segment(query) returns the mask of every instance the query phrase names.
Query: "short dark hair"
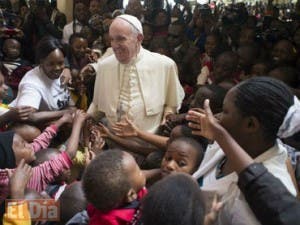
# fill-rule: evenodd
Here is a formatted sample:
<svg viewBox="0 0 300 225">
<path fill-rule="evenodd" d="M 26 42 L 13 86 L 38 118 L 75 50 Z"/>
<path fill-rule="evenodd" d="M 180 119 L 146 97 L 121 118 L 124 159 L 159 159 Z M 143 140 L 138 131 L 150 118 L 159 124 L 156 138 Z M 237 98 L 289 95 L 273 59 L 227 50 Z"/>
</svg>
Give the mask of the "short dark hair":
<svg viewBox="0 0 300 225">
<path fill-rule="evenodd" d="M 123 161 L 124 153 L 119 150 L 108 150 L 99 154 L 95 159 L 90 162 L 83 175 L 83 189 L 88 202 L 92 203 L 98 210 L 107 211 L 111 210 L 117 207 L 124 199 L 131 187 L 130 183 L 125 173 L 123 166 Z"/>
<path fill-rule="evenodd" d="M 150 189 L 149 192 L 142 201 L 141 210 L 142 208 L 141 221 L 144 225 L 201 225 L 204 223 L 205 207 L 201 191 L 198 185 L 189 175 L 178 173 L 179 174 L 170 175 L 154 184 Z"/>
<path fill-rule="evenodd" d="M 62 193 L 59 199 L 60 203 L 61 222 L 65 223 L 71 219 L 75 214 L 80 212 L 85 209 L 86 209 L 87 205 L 87 202 L 85 198 L 84 193 L 82 189 L 82 185 L 81 182 L 74 182 L 66 187 L 65 189 Z"/>
<path fill-rule="evenodd" d="M 57 49 L 59 49 L 65 56 L 65 54 L 62 43 L 57 39 L 50 36 L 45 36 L 45 37 L 41 39 L 38 43 L 36 47 L 36 63 L 38 63 L 38 64 L 44 59 L 53 51 Z"/>
<path fill-rule="evenodd" d="M 235 104 L 243 116 L 253 116 L 257 118 L 261 125 L 264 133 L 265 138 L 272 141 L 276 139 L 278 130 L 281 125 L 288 110 L 293 103 L 293 95 L 287 85 L 280 81 L 269 77 L 256 77 L 245 81 L 239 84 L 235 87 L 236 91 L 235 100 Z"/>
<path fill-rule="evenodd" d="M 84 34 L 80 33 L 74 33 L 70 36 L 69 41 L 69 45 L 72 45 L 75 39 L 77 38 L 81 38 L 87 40 L 87 38 Z"/>
<path fill-rule="evenodd" d="M 206 147 L 207 146 L 203 144 L 198 142 L 198 141 L 191 137 L 190 137 L 183 136 L 179 137 L 172 139 L 168 142 L 168 146 L 173 143 L 176 142 L 183 142 L 193 147 L 196 151 L 197 155 L 195 169 L 197 169 L 202 161 L 204 156 L 204 150 Z"/>
</svg>

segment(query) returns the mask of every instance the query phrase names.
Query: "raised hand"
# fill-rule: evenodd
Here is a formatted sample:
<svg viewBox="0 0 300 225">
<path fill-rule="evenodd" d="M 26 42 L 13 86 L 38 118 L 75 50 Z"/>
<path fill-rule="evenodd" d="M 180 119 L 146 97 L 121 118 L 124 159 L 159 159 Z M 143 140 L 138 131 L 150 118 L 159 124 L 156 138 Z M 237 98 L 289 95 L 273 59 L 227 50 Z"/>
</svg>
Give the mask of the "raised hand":
<svg viewBox="0 0 300 225">
<path fill-rule="evenodd" d="M 29 180 L 32 174 L 32 168 L 27 164 L 25 164 L 25 160 L 23 159 L 22 159 L 17 167 L 13 173 L 11 170 L 6 171 L 8 172 L 10 186 L 11 194 L 11 198 L 14 199 L 20 199 L 24 198 L 24 191 Z"/>
<path fill-rule="evenodd" d="M 81 80 L 83 81 L 90 78 L 90 77 L 95 75 L 95 71 L 96 72 L 92 66 L 88 65 L 86 65 L 86 66 L 81 69 L 83 70 L 81 70 L 79 75 Z"/>
<path fill-rule="evenodd" d="M 215 132 L 218 127 L 221 126 L 218 122 L 218 121 L 213 115 L 209 105 L 209 101 L 207 98 L 204 103 L 204 110 L 200 109 L 194 109 L 189 111 L 187 116 L 186 117 L 187 120 L 190 121 L 188 125 L 193 129 L 192 133 L 196 135 L 202 136 L 208 139 L 213 140 L 215 139 Z"/>
<path fill-rule="evenodd" d="M 91 146 L 90 144 L 91 149 L 89 149 L 95 152 L 98 151 L 102 151 L 103 147 L 105 144 L 105 142 L 101 135 L 101 131 L 100 131 L 99 127 L 95 126 L 93 126 L 91 132 L 90 142 Z"/>
<path fill-rule="evenodd" d="M 100 134 L 102 138 L 106 138 L 112 135 L 111 131 L 103 124 L 101 123 L 100 122 L 98 126 L 100 133 Z"/>
<path fill-rule="evenodd" d="M 88 115 L 87 113 L 82 110 L 76 110 L 74 117 L 74 123 L 82 123 L 87 119 Z"/>
<path fill-rule="evenodd" d="M 223 206 L 223 203 L 222 202 L 218 202 L 217 195 L 215 195 L 213 200 L 211 208 L 209 213 L 205 215 L 204 225 L 211 225 L 215 224 L 219 212 Z"/>
<path fill-rule="evenodd" d="M 126 116 L 124 121 L 118 122 L 114 125 L 113 124 L 112 129 L 117 136 L 126 137 L 131 137 L 138 136 L 138 128 L 134 125 L 132 121 L 129 120 L 127 116 Z"/>
</svg>

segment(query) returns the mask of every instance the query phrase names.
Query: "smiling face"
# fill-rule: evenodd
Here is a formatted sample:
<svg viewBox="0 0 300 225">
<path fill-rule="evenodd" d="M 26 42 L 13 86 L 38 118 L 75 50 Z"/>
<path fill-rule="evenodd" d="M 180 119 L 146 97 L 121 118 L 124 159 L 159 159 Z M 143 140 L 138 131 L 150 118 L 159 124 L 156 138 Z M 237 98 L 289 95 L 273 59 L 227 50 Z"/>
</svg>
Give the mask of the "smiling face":
<svg viewBox="0 0 300 225">
<path fill-rule="evenodd" d="M 15 133 L 14 135 L 12 148 L 14 152 L 17 166 L 19 162 L 23 159 L 25 160 L 25 163 L 30 163 L 36 159 L 35 153 L 34 152 L 30 144 L 25 141 L 21 136 Z"/>
<path fill-rule="evenodd" d="M 81 59 L 85 57 L 87 51 L 88 43 L 87 39 L 81 38 L 82 37 L 78 37 L 74 39 L 71 45 L 72 50 L 74 55 L 77 59 Z"/>
<path fill-rule="evenodd" d="M 198 158 L 198 150 L 196 149 L 191 145 L 183 141 L 179 140 L 175 140 L 170 144 L 169 145 L 166 152 L 162 162 L 161 165 L 162 175 L 163 177 L 168 175 L 174 172 L 181 172 L 189 174 L 192 174 L 196 169 L 198 165 L 197 166 Z"/>
<path fill-rule="evenodd" d="M 142 34 L 138 34 L 133 31 L 133 29 L 129 23 L 119 18 L 120 19 L 116 18 L 111 25 L 109 30 L 109 34 L 111 42 L 111 46 L 117 59 L 120 63 L 127 64 L 138 54 L 142 40 L 143 40 L 143 36 Z"/>
<path fill-rule="evenodd" d="M 8 59 L 17 59 L 20 55 L 20 51 L 21 47 L 20 43 L 16 40 L 12 39 L 6 39 L 8 40 L 4 41 L 3 47 L 3 51 Z"/>
<path fill-rule="evenodd" d="M 54 80 L 59 78 L 63 70 L 65 65 L 64 62 L 64 56 L 60 49 L 55 49 L 44 59 L 41 61 L 40 65 L 44 72 L 46 76 L 50 79 Z"/>
</svg>

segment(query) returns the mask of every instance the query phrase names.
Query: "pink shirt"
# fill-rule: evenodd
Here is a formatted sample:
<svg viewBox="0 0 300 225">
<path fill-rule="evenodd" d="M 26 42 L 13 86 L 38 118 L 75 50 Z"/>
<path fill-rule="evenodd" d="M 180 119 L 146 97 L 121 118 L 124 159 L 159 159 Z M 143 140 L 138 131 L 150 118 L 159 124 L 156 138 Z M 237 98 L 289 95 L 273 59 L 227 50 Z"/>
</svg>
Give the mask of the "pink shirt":
<svg viewBox="0 0 300 225">
<path fill-rule="evenodd" d="M 52 159 L 45 162 L 33 168 L 31 177 L 26 187 L 39 192 L 43 191 L 47 185 L 53 182 L 55 177 L 59 175 L 62 171 L 71 167 L 72 163 L 71 159 L 66 152 L 62 152 L 62 153 Z M 43 149 L 48 147 L 52 139 L 57 133 L 57 128 L 55 125 L 51 125 L 45 129 L 43 133 L 36 138 L 31 145 L 34 151 L 37 152 Z M 9 181 L 7 171 L 6 169 L 0 169 L 0 205 L 4 199 L 8 196 L 9 191 L 9 187 L 8 185 Z M 13 171 L 16 169 L 9 169 Z"/>
</svg>

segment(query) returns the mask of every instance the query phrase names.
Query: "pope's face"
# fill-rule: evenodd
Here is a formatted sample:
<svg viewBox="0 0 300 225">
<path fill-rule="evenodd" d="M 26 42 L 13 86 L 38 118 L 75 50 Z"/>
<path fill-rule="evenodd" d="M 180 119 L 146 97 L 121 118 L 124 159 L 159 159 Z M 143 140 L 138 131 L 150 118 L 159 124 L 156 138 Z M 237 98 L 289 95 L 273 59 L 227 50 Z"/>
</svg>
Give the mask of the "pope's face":
<svg viewBox="0 0 300 225">
<path fill-rule="evenodd" d="M 109 34 L 111 42 L 111 46 L 118 61 L 123 64 L 127 64 L 137 55 L 139 48 L 140 44 L 139 35 L 133 31 L 133 29 L 130 24 L 129 24 L 121 19 L 115 19 L 112 23 L 109 30 Z"/>
</svg>

